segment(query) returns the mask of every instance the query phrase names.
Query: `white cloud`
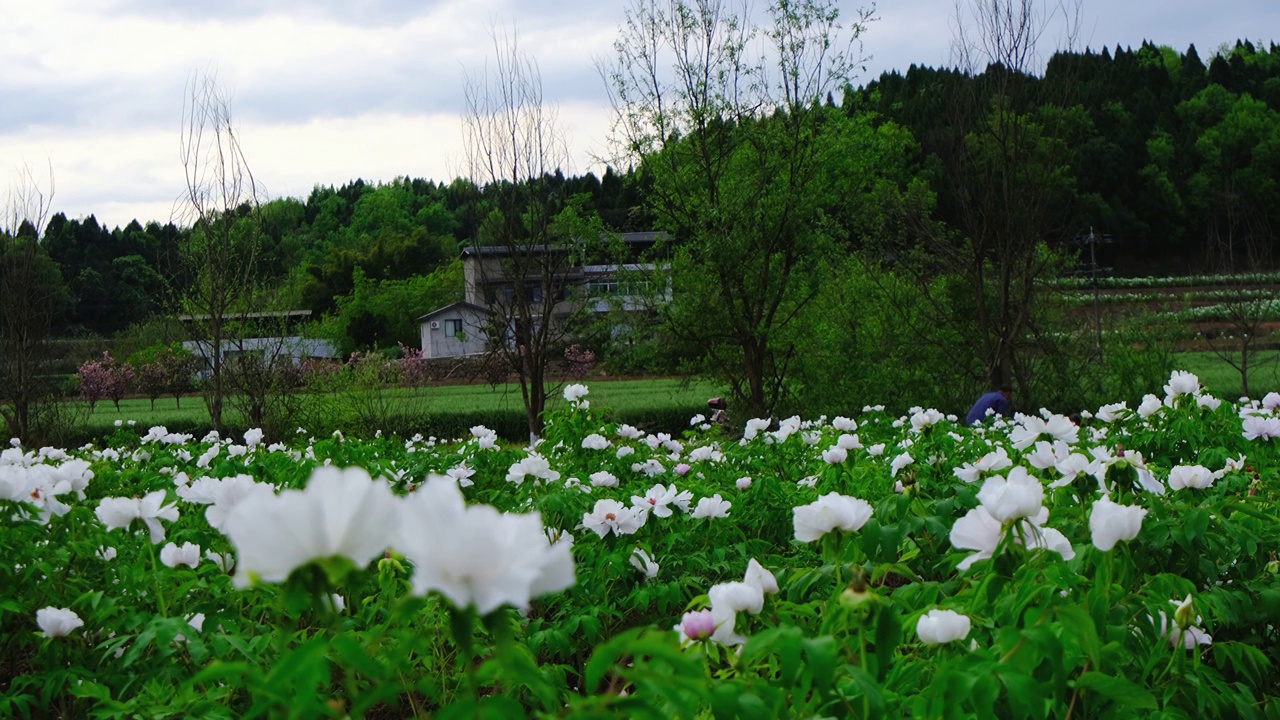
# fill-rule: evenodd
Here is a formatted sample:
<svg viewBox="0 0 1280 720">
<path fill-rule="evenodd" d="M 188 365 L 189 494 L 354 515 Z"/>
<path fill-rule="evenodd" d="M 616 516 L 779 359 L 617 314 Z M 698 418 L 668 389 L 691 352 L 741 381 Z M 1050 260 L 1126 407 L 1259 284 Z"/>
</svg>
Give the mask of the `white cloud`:
<svg viewBox="0 0 1280 720">
<path fill-rule="evenodd" d="M 24 162 L 40 167 L 51 160 L 58 181 L 55 207 L 73 217 L 94 213 L 108 225 L 123 224 L 133 218 L 166 220 L 183 184 L 177 146 L 185 83 L 194 71 L 211 69 L 230 93 L 250 164 L 272 195 L 305 196 L 315 184 L 341 184 L 359 177 L 375 183 L 405 174 L 445 181 L 461 173 L 461 119 L 465 70 L 478 71 L 492 54 L 490 28 L 496 23 L 517 26 L 522 49 L 537 58 L 548 102 L 558 104 L 575 163 L 566 173 L 592 170 L 591 157 L 607 155 L 609 103 L 593 62 L 609 58 L 625 3 L 584 0 L 242 0 L 173 3 L 169 0 L 43 0 L 36 2 L 5 1 L 5 22 L 0 25 L 0 177 Z M 1209 15 L 1186 0 L 1135 0 L 1088 8 L 1083 39 L 1094 47 L 1139 44 L 1147 35 L 1181 50 L 1194 41 L 1205 58 L 1221 42 L 1280 25 L 1280 7 L 1265 0 L 1239 0 Z M 901 0 L 883 4 L 864 37 L 865 52 L 874 56 L 860 82 L 869 81 L 885 69 L 950 63 L 953 0 Z"/>
</svg>

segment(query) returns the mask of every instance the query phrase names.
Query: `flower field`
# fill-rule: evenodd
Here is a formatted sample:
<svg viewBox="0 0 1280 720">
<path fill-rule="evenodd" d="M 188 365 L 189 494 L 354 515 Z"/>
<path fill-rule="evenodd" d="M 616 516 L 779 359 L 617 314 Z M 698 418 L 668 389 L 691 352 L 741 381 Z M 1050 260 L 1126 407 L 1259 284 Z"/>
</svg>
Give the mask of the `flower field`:
<svg viewBox="0 0 1280 720">
<path fill-rule="evenodd" d="M 646 433 L 595 414 L 586 386 L 571 386 L 536 448 L 508 448 L 483 426 L 461 439 L 309 437 L 268 444 L 257 430 L 233 439 L 121 428 L 105 448 L 8 448 L 1 454 L 0 717 L 296 717 L 739 717 L 1280 718 L 1280 501 L 1280 395 L 1239 403 L 1210 397 L 1191 374 L 1175 373 L 1160 394 L 1083 413 L 1080 422 L 1045 411 L 967 428 L 931 409 L 894 417 L 873 406 L 835 418 L 751 420 L 732 437 L 696 416 L 682 437 Z"/>
</svg>

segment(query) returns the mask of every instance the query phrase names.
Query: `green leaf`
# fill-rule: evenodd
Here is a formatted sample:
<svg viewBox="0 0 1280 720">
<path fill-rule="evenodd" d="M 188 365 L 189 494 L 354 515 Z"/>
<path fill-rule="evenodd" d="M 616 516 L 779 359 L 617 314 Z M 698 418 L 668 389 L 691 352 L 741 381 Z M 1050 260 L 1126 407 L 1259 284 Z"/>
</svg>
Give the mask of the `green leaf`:
<svg viewBox="0 0 1280 720">
<path fill-rule="evenodd" d="M 1107 675 L 1097 672 L 1085 672 L 1075 682 L 1075 688 L 1080 689 L 1087 689 L 1114 701 L 1126 708 L 1133 709 L 1156 709 L 1158 704 L 1154 696 L 1142 687 L 1126 679 Z"/>
<path fill-rule="evenodd" d="M 896 648 L 902 639 L 901 619 L 895 609 L 887 604 L 883 604 L 875 614 L 876 621 L 875 640 L 876 680 L 883 683 L 892 664 Z"/>
<path fill-rule="evenodd" d="M 645 628 L 638 628 L 623 633 L 598 646 L 593 653 L 584 670 L 584 691 L 593 692 L 599 687 L 606 674 L 621 656 L 632 650 L 628 646 L 638 640 L 645 631 Z"/>
<path fill-rule="evenodd" d="M 801 642 L 806 662 L 806 667 L 818 688 L 825 690 L 831 687 L 834 680 L 836 667 L 839 660 L 839 646 L 834 637 L 828 636 L 813 638 L 803 638 Z"/>
<path fill-rule="evenodd" d="M 1195 508 L 1186 513 L 1183 519 L 1183 529 L 1188 540 L 1192 540 L 1204 535 L 1209 523 L 1209 512 L 1203 508 Z"/>
<path fill-rule="evenodd" d="M 378 680 L 384 677 L 384 667 L 366 653 L 363 646 L 350 636 L 342 633 L 334 636 L 330 642 L 330 646 L 333 650 L 337 659 L 346 666 L 362 674 L 371 680 Z"/>
<path fill-rule="evenodd" d="M 1099 665 L 1101 645 L 1093 619 L 1084 609 L 1076 605 L 1064 605 L 1055 608 L 1054 612 L 1062 623 L 1065 634 L 1076 640 L 1079 645 L 1086 655 L 1095 666 Z"/>
<path fill-rule="evenodd" d="M 1035 679 L 1028 675 L 1006 668 L 1001 667 L 996 670 L 997 676 L 1005 688 L 1014 717 L 1044 718 L 1046 714 L 1045 709 L 1046 705 L 1045 696 Z"/>
</svg>

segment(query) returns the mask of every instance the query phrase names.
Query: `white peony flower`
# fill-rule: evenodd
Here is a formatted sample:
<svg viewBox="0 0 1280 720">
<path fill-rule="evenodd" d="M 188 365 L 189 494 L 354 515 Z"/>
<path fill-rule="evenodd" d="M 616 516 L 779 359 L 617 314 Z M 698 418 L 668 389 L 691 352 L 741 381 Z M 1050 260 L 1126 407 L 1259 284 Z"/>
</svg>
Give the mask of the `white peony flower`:
<svg viewBox="0 0 1280 720">
<path fill-rule="evenodd" d="M 101 499 L 94 513 L 107 530 L 123 529 L 128 527 L 132 521 L 138 518 L 138 502 L 136 498 L 109 497 Z"/>
<path fill-rule="evenodd" d="M 628 439 L 638 439 L 644 437 L 644 432 L 628 424 L 622 424 L 616 430 L 616 434 L 621 437 Z"/>
<path fill-rule="evenodd" d="M 1017 423 L 1008 435 L 1011 443 L 1017 450 L 1025 450 L 1033 445 L 1041 435 L 1050 434 L 1054 439 L 1069 444 L 1074 444 L 1078 439 L 1079 428 L 1069 418 L 1042 410 L 1044 419 L 1035 416 L 1017 415 Z"/>
<path fill-rule="evenodd" d="M 632 507 L 625 506 L 619 501 L 612 499 L 602 499 L 597 501 L 591 512 L 583 514 L 582 525 L 602 538 L 611 532 L 617 535 L 628 535 L 634 533 L 645 524 L 647 513 Z"/>
<path fill-rule="evenodd" d="M 1228 473 L 1242 471 L 1246 466 L 1246 457 L 1242 454 L 1237 458 L 1228 458 L 1224 463 L 1224 467 L 1218 471 L 1213 472 L 1215 479 L 1223 477 Z"/>
<path fill-rule="evenodd" d="M 1069 484 L 1080 474 L 1096 474 L 1097 470 L 1096 461 L 1091 460 L 1088 456 L 1080 453 L 1072 453 L 1058 461 L 1054 467 L 1062 476 L 1049 485 L 1054 488 L 1062 487 Z"/>
<path fill-rule="evenodd" d="M 563 393 L 564 400 L 572 404 L 577 404 L 581 399 L 589 394 L 589 390 L 587 386 L 582 384 L 572 384 L 565 387 Z"/>
<path fill-rule="evenodd" d="M 404 501 L 395 545 L 415 567 L 410 580 L 413 593 L 420 596 L 434 590 L 447 598 L 457 608 L 473 607 L 483 616 L 504 605 L 522 609 L 527 608 L 532 597 L 562 590 L 576 583 L 570 543 L 549 543 L 539 513 L 507 514 L 487 505 L 467 506 L 456 483 L 432 478 Z"/>
<path fill-rule="evenodd" d="M 907 452 L 903 452 L 894 458 L 891 463 L 891 477 L 896 477 L 898 472 L 915 462 L 914 458 Z"/>
<path fill-rule="evenodd" d="M 708 590 L 708 597 L 711 602 L 713 609 L 718 607 L 738 612 L 744 611 L 754 615 L 759 613 L 763 609 L 764 595 L 762 589 L 744 582 L 731 582 L 714 585 Z"/>
<path fill-rule="evenodd" d="M 598 487 L 618 487 L 619 481 L 617 477 L 607 471 L 599 471 L 589 475 L 590 485 Z"/>
<path fill-rule="evenodd" d="M 1248 440 L 1269 440 L 1280 436 L 1280 418 L 1250 416 L 1242 419 L 1242 436 Z"/>
<path fill-rule="evenodd" d="M 1221 400 L 1210 395 L 1200 394 L 1195 396 L 1197 406 L 1211 411 L 1215 411 L 1221 406 L 1222 402 Z"/>
<path fill-rule="evenodd" d="M 764 418 L 752 418 L 747 421 L 744 429 L 743 440 L 749 440 L 753 439 L 761 432 L 767 430 L 771 424 L 771 420 Z"/>
<path fill-rule="evenodd" d="M 445 472 L 445 476 L 453 480 L 460 488 L 464 488 L 474 486 L 474 481 L 470 479 L 475 474 L 475 470 L 464 463 L 457 466 L 450 468 Z"/>
<path fill-rule="evenodd" d="M 1011 469 L 1006 477 L 994 476 L 987 479 L 978 494 L 978 498 L 984 508 L 1000 523 L 1015 519 L 1034 516 L 1041 511 L 1044 495 L 1044 488 L 1039 479 L 1029 475 L 1024 467 L 1019 466 Z"/>
<path fill-rule="evenodd" d="M 1138 408 L 1138 415 L 1145 420 L 1161 410 L 1164 406 L 1159 398 L 1151 394 L 1146 394 Z"/>
<path fill-rule="evenodd" d="M 1216 479 L 1214 473 L 1200 465 L 1184 466 L 1180 465 L 1171 469 L 1168 478 L 1169 487 L 1173 490 L 1190 489 L 1205 489 L 1210 487 Z"/>
<path fill-rule="evenodd" d="M 939 411 L 935 409 L 921 410 L 913 413 L 910 419 L 912 427 L 912 432 L 919 434 L 929 427 L 933 426 L 944 419 L 944 415 Z"/>
<path fill-rule="evenodd" d="M 953 474 L 963 482 L 972 483 L 981 478 L 984 473 L 995 472 L 1009 467 L 1013 464 L 1003 445 L 994 451 L 986 454 L 973 463 L 964 465 L 953 469 Z"/>
<path fill-rule="evenodd" d="M 250 475 L 239 475 L 214 481 L 207 489 L 210 505 L 205 511 L 205 517 L 210 526 L 222 532 L 226 521 L 236 506 L 246 498 L 255 495 L 264 496 L 274 496 L 274 488 L 270 484 L 257 482 Z"/>
<path fill-rule="evenodd" d="M 1197 395 L 1200 391 L 1200 384 L 1196 375 L 1188 372 L 1176 370 L 1172 372 L 1169 382 L 1163 388 L 1166 394 L 1166 399 L 1171 400 L 1183 395 Z"/>
<path fill-rule="evenodd" d="M 1127 405 L 1127 401 L 1105 405 L 1100 407 L 1095 417 L 1101 421 L 1106 423 L 1110 423 L 1123 419 L 1128 416 L 1131 412 Z"/>
<path fill-rule="evenodd" d="M 852 532 L 856 532 L 869 520 L 873 513 L 873 507 L 864 500 L 834 493 L 820 496 L 814 503 L 793 508 L 793 522 L 795 539 L 801 542 L 811 542 L 836 529 Z"/>
<path fill-rule="evenodd" d="M 604 450 L 610 447 L 610 442 L 600 434 L 592 433 L 584 438 L 581 443 L 582 449 L 597 450 Z"/>
<path fill-rule="evenodd" d="M 250 448 L 254 448 L 261 443 L 264 435 L 263 431 L 259 428 L 254 428 L 245 432 L 243 437 L 246 445 Z"/>
<path fill-rule="evenodd" d="M 749 560 L 744 579 L 746 584 L 759 589 L 762 593 L 767 594 L 777 593 L 779 589 L 778 583 L 775 576 L 768 570 L 762 566 L 753 558 Z"/>
<path fill-rule="evenodd" d="M 706 518 L 711 519 L 728 517 L 731 506 L 730 502 L 722 499 L 718 493 L 710 497 L 701 498 L 691 516 L 692 518 L 701 519 Z"/>
<path fill-rule="evenodd" d="M 711 612 L 715 627 L 711 640 L 726 646 L 736 646 L 745 642 L 745 638 L 735 633 L 736 615 L 740 610 L 755 614 L 763 608 L 764 596 L 760 589 L 742 582 L 716 584 L 707 592 L 711 605 Z"/>
<path fill-rule="evenodd" d="M 230 573 L 234 568 L 235 563 L 234 556 L 230 553 L 218 553 L 208 549 L 205 554 L 205 558 L 214 564 L 222 573 Z"/>
<path fill-rule="evenodd" d="M 969 511 L 966 515 L 955 522 L 950 533 L 950 541 L 955 548 L 976 551 L 957 564 L 957 571 L 964 571 L 974 563 L 992 557 L 1004 534 L 1005 526 L 991 514 L 985 506 L 980 506 Z M 1035 516 L 1016 521 L 1013 526 L 1014 541 L 1030 549 L 1045 549 L 1058 553 L 1067 561 L 1076 556 L 1073 547 L 1063 534 L 1055 529 L 1042 526 L 1048 520 L 1048 509 L 1042 508 Z"/>
<path fill-rule="evenodd" d="M 957 571 L 963 571 L 976 562 L 992 557 L 1002 536 L 1003 529 L 1000 521 L 996 520 L 984 506 L 979 506 L 968 511 L 966 515 L 956 521 L 953 525 L 949 535 L 950 541 L 955 548 L 975 551 L 957 565 Z"/>
<path fill-rule="evenodd" d="M 522 484 L 527 476 L 532 476 L 549 481 L 554 481 L 560 479 L 560 473 L 552 469 L 547 459 L 536 453 L 532 453 L 510 467 L 506 476 L 507 481 L 518 485 Z"/>
<path fill-rule="evenodd" d="M 715 460 L 722 459 L 722 455 L 719 452 L 716 446 L 712 445 L 696 447 L 689 454 L 689 462 L 697 462 L 707 460 Z"/>
<path fill-rule="evenodd" d="M 831 465 L 839 464 L 843 463 L 847 460 L 848 452 L 845 448 L 840 447 L 837 445 L 827 449 L 822 452 L 822 457 L 824 462 Z"/>
<path fill-rule="evenodd" d="M 848 450 L 858 449 L 862 447 L 861 441 L 857 435 L 846 434 L 841 435 L 837 438 L 836 447 Z"/>
<path fill-rule="evenodd" d="M 151 542 L 156 545 L 164 540 L 165 532 L 160 520 L 175 522 L 179 516 L 179 512 L 174 504 L 165 505 L 166 493 L 160 490 L 148 494 L 142 498 L 104 498 L 94 512 L 108 530 L 127 528 L 135 519 L 143 521 L 149 531 Z"/>
<path fill-rule="evenodd" d="M 170 568 L 175 568 L 179 565 L 184 565 L 194 568 L 198 566 L 201 560 L 201 550 L 200 546 L 186 541 L 181 547 L 170 541 L 161 550 L 159 555 L 161 563 Z"/>
<path fill-rule="evenodd" d="M 919 638 L 925 645 L 938 645 L 960 640 L 968 636 L 971 629 L 971 621 L 969 617 L 949 610 L 932 609 L 918 619 L 916 629 Z"/>
<path fill-rule="evenodd" d="M 44 636 L 50 638 L 64 637 L 84 625 L 83 621 L 74 611 L 64 608 L 45 607 L 36 611 L 36 621 Z"/>
<path fill-rule="evenodd" d="M 661 518 L 669 517 L 672 513 L 670 505 L 675 504 L 679 505 L 677 501 L 679 493 L 674 484 L 668 486 L 657 484 L 648 490 L 645 496 L 631 496 L 632 505 L 643 512 L 650 512 L 654 515 Z"/>
<path fill-rule="evenodd" d="M 1093 544 L 1100 550 L 1106 552 L 1112 550 L 1118 541 L 1130 541 L 1138 535 L 1143 520 L 1148 511 L 1143 507 L 1121 505 L 1111 501 L 1109 497 L 1104 495 L 1093 503 L 1089 522 Z"/>
<path fill-rule="evenodd" d="M 630 564 L 636 569 L 644 574 L 648 580 L 655 578 L 660 569 L 660 565 L 653 560 L 643 549 L 638 547 L 634 549 L 630 559 Z"/>
<path fill-rule="evenodd" d="M 281 582 L 294 570 L 310 562 L 336 557 L 347 558 L 358 567 L 364 567 L 391 544 L 398 520 L 398 501 L 385 480 L 373 480 L 364 469 L 356 467 L 344 469 L 321 467 L 314 470 L 304 490 L 286 490 L 278 495 L 253 494 L 239 502 L 223 525 L 223 531 L 236 549 L 235 585 L 242 588 L 254 581 Z"/>
</svg>

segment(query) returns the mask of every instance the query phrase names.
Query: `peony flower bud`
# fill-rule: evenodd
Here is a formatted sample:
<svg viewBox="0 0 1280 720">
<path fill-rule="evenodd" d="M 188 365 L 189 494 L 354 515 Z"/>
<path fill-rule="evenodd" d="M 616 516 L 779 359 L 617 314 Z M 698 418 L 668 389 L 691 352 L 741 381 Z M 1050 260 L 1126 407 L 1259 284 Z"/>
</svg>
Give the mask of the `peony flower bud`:
<svg viewBox="0 0 1280 720">
<path fill-rule="evenodd" d="M 710 638 L 715 630 L 715 621 L 711 611 L 705 610 L 688 612 L 683 615 L 680 628 L 690 640 L 699 641 Z"/>
</svg>

